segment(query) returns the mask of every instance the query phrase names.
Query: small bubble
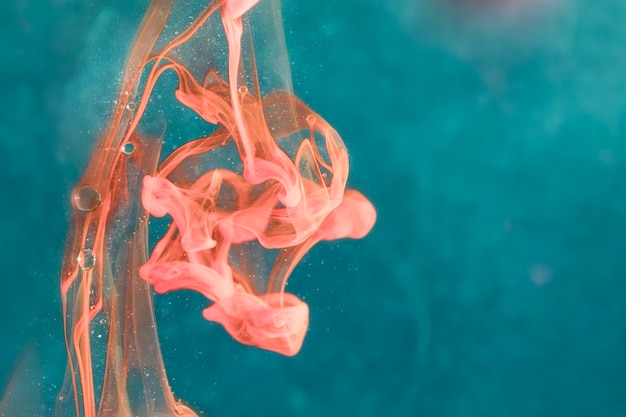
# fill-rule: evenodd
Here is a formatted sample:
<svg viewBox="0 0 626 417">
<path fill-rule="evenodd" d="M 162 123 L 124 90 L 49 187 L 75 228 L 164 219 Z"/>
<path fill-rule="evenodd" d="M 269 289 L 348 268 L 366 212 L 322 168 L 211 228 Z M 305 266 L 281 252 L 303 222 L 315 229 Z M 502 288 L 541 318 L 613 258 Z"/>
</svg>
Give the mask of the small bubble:
<svg viewBox="0 0 626 417">
<path fill-rule="evenodd" d="M 83 249 L 79 254 L 77 258 L 78 264 L 83 271 L 92 269 L 96 263 L 96 257 L 94 253 L 93 253 L 91 249 Z"/>
<path fill-rule="evenodd" d="M 245 94 L 249 91 L 248 90 L 247 86 L 240 86 L 238 90 L 240 94 Z"/>
<path fill-rule="evenodd" d="M 123 144 L 121 149 L 123 153 L 127 155 L 132 154 L 135 150 L 135 146 L 133 143 L 129 142 Z"/>
<path fill-rule="evenodd" d="M 132 102 L 128 102 L 126 106 L 126 109 L 130 111 L 132 111 L 136 110 L 137 106 L 136 103 Z"/>
<path fill-rule="evenodd" d="M 74 193 L 74 201 L 77 208 L 81 211 L 85 212 L 89 212 L 95 210 L 100 205 L 101 201 L 101 196 L 99 192 L 89 185 L 84 185 L 77 189 Z"/>
<path fill-rule="evenodd" d="M 313 124 L 316 122 L 316 116 L 311 114 L 307 116 L 306 119 L 307 122 L 312 125 Z"/>
</svg>

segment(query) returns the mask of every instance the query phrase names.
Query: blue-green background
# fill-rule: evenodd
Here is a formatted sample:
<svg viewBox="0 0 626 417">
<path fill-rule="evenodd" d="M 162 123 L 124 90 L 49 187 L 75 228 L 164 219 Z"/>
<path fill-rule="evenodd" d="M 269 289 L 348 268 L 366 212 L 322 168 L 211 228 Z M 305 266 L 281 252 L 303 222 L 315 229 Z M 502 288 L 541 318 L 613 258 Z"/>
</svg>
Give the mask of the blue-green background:
<svg viewBox="0 0 626 417">
<path fill-rule="evenodd" d="M 156 299 L 160 334 L 174 393 L 210 416 L 509 416 L 626 416 L 626 1 L 540 0 L 529 1 L 393 0 L 285 1 L 285 27 L 296 93 L 337 128 L 351 152 L 351 185 L 371 197 L 379 212 L 378 224 L 366 239 L 321 245 L 312 251 L 293 276 L 290 287 L 311 305 L 311 327 L 301 354 L 290 359 L 236 344 L 222 329 L 200 319 L 200 299 Z M 64 364 L 57 278 L 67 226 L 69 191 L 80 174 L 89 151 L 89 142 L 75 142 L 77 121 L 109 104 L 80 100 L 81 92 L 93 97 L 86 80 L 90 71 L 116 72 L 124 58 L 116 43 L 127 42 L 133 31 L 125 19 L 126 0 L 2 0 L 0 12 L 0 383 L 6 384 L 22 349 L 32 340 L 49 350 L 41 365 L 43 398 L 53 396 L 60 385 Z M 106 18 L 120 20 L 118 32 L 98 36 L 97 27 Z M 81 55 L 97 41 L 101 62 L 85 62 Z"/>
</svg>

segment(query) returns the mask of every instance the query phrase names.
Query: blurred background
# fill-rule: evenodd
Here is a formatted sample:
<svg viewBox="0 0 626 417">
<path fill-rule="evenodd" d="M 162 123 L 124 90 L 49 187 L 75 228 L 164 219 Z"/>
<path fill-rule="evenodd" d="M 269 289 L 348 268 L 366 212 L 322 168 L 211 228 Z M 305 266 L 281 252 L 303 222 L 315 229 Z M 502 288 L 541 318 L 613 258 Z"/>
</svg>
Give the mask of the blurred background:
<svg viewBox="0 0 626 417">
<path fill-rule="evenodd" d="M 188 294 L 156 297 L 157 319 L 167 368 L 175 395 L 210 416 L 520 416 L 625 416 L 626 410 L 626 56 L 626 2 L 619 0 L 351 0 L 312 2 L 284 0 L 284 23 L 296 94 L 338 129 L 351 152 L 351 185 L 370 197 L 380 213 L 376 227 L 366 239 L 318 245 L 295 271 L 288 289 L 306 299 L 311 308 L 311 327 L 300 355 L 290 359 L 237 344 L 218 326 L 206 322 L 199 316 L 205 301 Z M 25 347 L 46 352 L 39 365 L 42 402 L 58 393 L 65 365 L 58 291 L 58 277 L 69 213 L 69 193 L 84 168 L 92 140 L 88 115 L 107 112 L 115 86 L 106 82 L 108 73 L 117 76 L 143 3 L 130 12 L 126 0 L 7 0 L 0 2 L 0 166 L 0 384 L 6 386 Z M 86 139 L 77 142 L 77 126 Z M 53 415 L 42 406 L 42 416 Z"/>
</svg>

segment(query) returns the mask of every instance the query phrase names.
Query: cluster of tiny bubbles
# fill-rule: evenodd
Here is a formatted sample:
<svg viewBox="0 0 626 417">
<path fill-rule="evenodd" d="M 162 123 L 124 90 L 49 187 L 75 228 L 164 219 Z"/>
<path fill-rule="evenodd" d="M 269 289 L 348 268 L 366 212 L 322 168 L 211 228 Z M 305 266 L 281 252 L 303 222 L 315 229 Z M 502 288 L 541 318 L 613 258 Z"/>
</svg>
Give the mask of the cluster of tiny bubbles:
<svg viewBox="0 0 626 417">
<path fill-rule="evenodd" d="M 135 146 L 133 143 L 129 142 L 128 142 L 122 145 L 121 149 L 124 154 L 128 155 L 132 154 L 135 150 Z"/>
<path fill-rule="evenodd" d="M 99 192 L 95 189 L 89 185 L 83 185 L 75 191 L 74 196 L 74 201 L 77 208 L 81 211 L 85 212 L 89 212 L 95 210 L 100 205 L 101 201 L 101 196 Z"/>
<path fill-rule="evenodd" d="M 80 251 L 77 260 L 80 267 L 83 271 L 90 270 L 95 266 L 96 262 L 96 257 L 92 250 L 87 248 Z"/>
<path fill-rule="evenodd" d="M 243 85 L 238 88 L 239 93 L 241 94 L 245 94 L 249 91 L 248 90 L 247 86 Z"/>
</svg>

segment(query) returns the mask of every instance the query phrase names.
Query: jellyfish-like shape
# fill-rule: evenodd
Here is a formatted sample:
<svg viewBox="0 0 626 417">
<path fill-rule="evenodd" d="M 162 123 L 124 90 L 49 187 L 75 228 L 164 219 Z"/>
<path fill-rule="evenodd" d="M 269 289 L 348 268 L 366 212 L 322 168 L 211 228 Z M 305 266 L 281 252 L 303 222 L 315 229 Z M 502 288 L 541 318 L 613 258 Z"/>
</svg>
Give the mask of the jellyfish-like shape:
<svg viewBox="0 0 626 417">
<path fill-rule="evenodd" d="M 369 201 L 357 191 L 345 189 L 349 173 L 347 151 L 337 131 L 292 94 L 279 10 L 275 1 L 215 1 L 197 12 L 197 18 L 180 26 L 177 17 L 190 15 L 181 2 L 152 0 L 128 56 L 117 100 L 108 126 L 95 147 L 86 172 L 73 193 L 74 225 L 67 242 L 61 281 L 64 322 L 69 364 L 64 392 L 59 397 L 57 414 L 91 417 L 170 416 L 196 416 L 191 409 L 173 400 L 160 354 L 149 287 L 160 293 L 190 288 L 206 297 L 209 305 L 203 312 L 204 318 L 219 323 L 239 342 L 292 356 L 300 350 L 308 325 L 309 307 L 295 295 L 284 292 L 287 279 L 304 254 L 318 241 L 362 237 L 372 228 L 377 214 Z M 192 137 L 184 138 L 172 153 L 159 163 L 163 137 L 169 138 L 170 127 L 183 124 L 167 113 L 172 106 L 191 110 L 206 127 L 185 131 Z M 172 222 L 147 259 L 148 216 L 171 217 Z M 166 127 L 154 135 L 155 120 L 163 120 Z M 171 96 L 171 103 L 158 107 L 162 96 Z"/>
</svg>

